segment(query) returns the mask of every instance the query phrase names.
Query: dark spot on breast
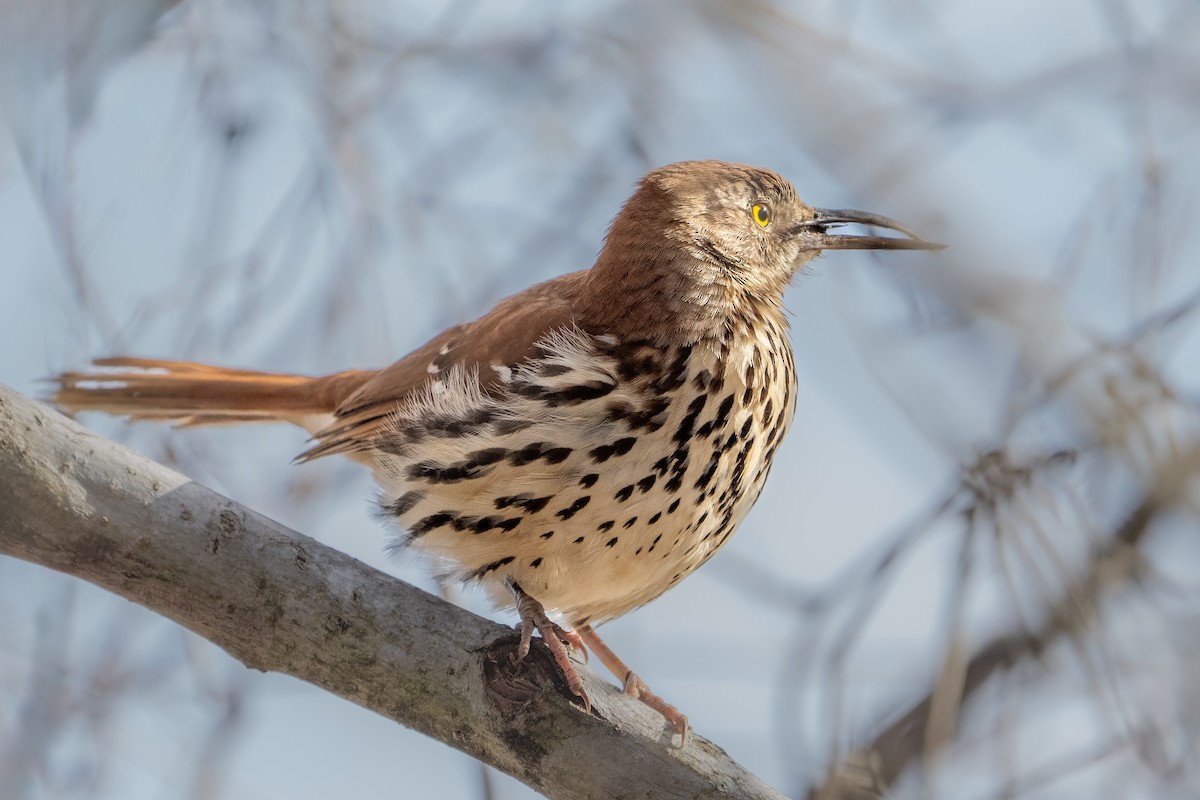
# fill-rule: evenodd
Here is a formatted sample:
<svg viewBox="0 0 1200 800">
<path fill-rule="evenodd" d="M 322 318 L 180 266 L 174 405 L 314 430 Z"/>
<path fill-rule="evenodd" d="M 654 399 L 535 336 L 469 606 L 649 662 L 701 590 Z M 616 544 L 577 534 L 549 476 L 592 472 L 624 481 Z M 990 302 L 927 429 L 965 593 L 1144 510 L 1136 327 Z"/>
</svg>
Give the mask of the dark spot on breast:
<svg viewBox="0 0 1200 800">
<path fill-rule="evenodd" d="M 780 430 L 779 426 L 773 424 L 771 428 L 768 433 L 767 438 L 769 442 L 775 443 L 779 434 Z M 773 457 L 773 452 L 768 457 L 768 461 L 772 455 Z"/>
<path fill-rule="evenodd" d="M 505 519 L 497 523 L 496 526 L 505 532 L 510 532 L 519 525 L 523 521 L 523 517 L 513 517 L 511 518 Z"/>
<path fill-rule="evenodd" d="M 555 532 L 552 530 L 547 532 L 540 535 L 540 538 L 547 540 L 553 537 Z"/>
<path fill-rule="evenodd" d="M 675 475 L 664 484 L 664 488 L 667 492 L 672 493 L 678 491 L 681 486 L 682 480 L 682 473 Z"/>
<path fill-rule="evenodd" d="M 579 544 L 583 542 L 585 538 L 584 536 L 580 536 L 573 541 L 574 544 Z"/>
<path fill-rule="evenodd" d="M 606 415 L 605 417 L 608 422 L 618 422 L 630 415 L 633 411 L 633 408 L 627 401 L 609 403 L 606 407 Z"/>
<path fill-rule="evenodd" d="M 648 524 L 652 525 L 658 522 L 662 515 L 661 511 L 654 514 L 648 520 Z"/>
<path fill-rule="evenodd" d="M 652 385 L 651 389 L 654 393 L 665 394 L 672 392 L 681 387 L 686 380 L 688 363 L 692 352 L 692 345 L 687 345 L 679 348 L 671 364 L 664 370 L 660 371 L 661 376 Z"/>
<path fill-rule="evenodd" d="M 695 421 L 705 406 L 708 396 L 707 394 L 701 394 L 694 398 L 688 407 L 685 415 L 673 437 L 674 441 L 681 443 L 687 442 L 693 436 Z"/>
<path fill-rule="evenodd" d="M 730 393 L 722 402 L 718 409 L 717 415 L 714 421 L 714 430 L 723 428 L 727 424 L 729 414 L 733 406 L 734 398 Z"/>
<path fill-rule="evenodd" d="M 438 513 L 424 517 L 410 528 L 410 532 L 414 537 L 422 535 L 450 523 L 456 515 L 451 512 L 443 511 Z"/>
<path fill-rule="evenodd" d="M 530 562 L 530 567 L 535 568 L 539 567 L 543 561 L 542 557 L 538 557 Z"/>
<path fill-rule="evenodd" d="M 495 463 L 503 459 L 508 453 L 507 448 L 493 447 L 474 451 L 468 454 L 465 461 L 476 466 L 483 466 Z"/>
<path fill-rule="evenodd" d="M 606 532 L 610 530 L 615 524 L 615 520 L 609 520 L 600 524 L 597 529 L 600 532 Z"/>
<path fill-rule="evenodd" d="M 554 496 L 552 495 L 537 498 L 531 497 L 527 494 L 523 494 L 496 498 L 493 502 L 497 509 L 504 509 L 510 507 L 515 507 L 523 509 L 531 513 L 536 513 L 544 508 Z"/>
<path fill-rule="evenodd" d="M 519 378 L 514 378 L 510 384 L 510 391 L 522 397 L 533 399 L 542 399 L 548 392 L 547 388 L 526 376 Z"/>
<path fill-rule="evenodd" d="M 680 503 L 680 501 L 677 497 L 670 505 L 667 510 L 667 514 L 672 514 L 677 510 Z"/>
<path fill-rule="evenodd" d="M 630 430 L 646 429 L 651 432 L 657 431 L 665 424 L 670 403 L 669 398 L 663 397 L 658 397 L 646 405 L 643 410 L 628 415 L 626 423 Z"/>
<path fill-rule="evenodd" d="M 612 537 L 605 545 L 606 548 L 610 548 L 616 545 L 619 539 L 618 537 Z"/>
<path fill-rule="evenodd" d="M 616 367 L 621 380 L 630 381 L 640 376 L 655 374 L 657 365 L 652 354 L 640 357 L 632 357 L 621 360 Z"/>
<path fill-rule="evenodd" d="M 437 417 L 428 421 L 425 427 L 429 433 L 443 438 L 458 437 L 471 433 L 480 427 L 493 421 L 498 413 L 494 408 L 485 406 L 473 409 L 457 416 L 447 416 Z"/>
<path fill-rule="evenodd" d="M 402 516 L 410 511 L 425 497 L 425 493 L 420 491 L 409 491 L 383 507 L 385 512 L 398 517 Z"/>
<path fill-rule="evenodd" d="M 507 556 L 503 558 L 486 565 L 476 570 L 474 576 L 478 578 L 482 578 L 490 572 L 494 571 L 514 561 L 516 556 Z"/>
<path fill-rule="evenodd" d="M 720 456 L 720 452 L 715 452 L 710 460 L 703 473 L 699 476 L 695 482 L 694 487 L 698 489 L 706 488 L 713 477 L 719 464 Z"/>
<path fill-rule="evenodd" d="M 544 509 L 551 499 L 553 499 L 553 495 L 519 501 L 515 504 L 532 514 L 537 513 Z"/>
<path fill-rule="evenodd" d="M 469 469 L 461 465 L 439 465 L 433 462 L 426 461 L 411 465 L 407 471 L 407 476 L 414 480 L 424 480 L 431 483 L 450 482 L 457 482 L 474 476 L 475 470 Z"/>
<path fill-rule="evenodd" d="M 641 554 L 643 550 L 643 548 L 639 546 L 635 552 L 635 556 Z"/>
<path fill-rule="evenodd" d="M 539 459 L 544 459 L 551 464 L 557 464 L 565 460 L 572 452 L 571 448 L 561 447 L 552 447 L 544 442 L 536 442 L 527 445 L 518 450 L 511 451 L 508 457 L 509 463 L 514 466 L 523 466 Z"/>
<path fill-rule="evenodd" d="M 711 371 L 707 369 L 701 369 L 693 379 L 693 386 L 698 390 L 706 392 L 713 378 Z"/>
<path fill-rule="evenodd" d="M 690 454 L 690 447 L 686 444 L 682 444 L 670 455 L 670 468 L 672 472 L 677 473 L 686 471 L 688 459 Z"/>
<path fill-rule="evenodd" d="M 548 363 L 542 365 L 539 370 L 539 375 L 544 378 L 547 377 L 557 377 L 571 371 L 571 367 L 565 364 L 559 363 Z"/>
<path fill-rule="evenodd" d="M 753 416 L 751 415 L 746 418 L 739 432 L 739 437 L 743 439 L 747 437 L 750 431 L 753 421 Z"/>
<path fill-rule="evenodd" d="M 637 482 L 638 489 L 642 494 L 649 492 L 650 490 L 655 484 L 657 476 L 653 474 L 650 474 Z"/>
<path fill-rule="evenodd" d="M 610 393 L 616 388 L 616 384 L 611 382 L 590 382 L 583 384 L 579 384 L 555 391 L 541 390 L 540 395 L 541 400 L 549 406 L 554 406 L 562 404 L 573 405 L 600 398 Z"/>
<path fill-rule="evenodd" d="M 579 482 L 580 485 L 585 488 L 591 488 L 597 481 L 600 476 L 596 473 L 590 473 L 582 477 Z"/>
<path fill-rule="evenodd" d="M 505 436 L 510 435 L 521 431 L 532 426 L 534 424 L 533 420 L 513 418 L 503 418 L 494 423 L 493 428 L 498 435 Z"/>
<path fill-rule="evenodd" d="M 548 445 L 544 442 L 536 442 L 527 445 L 518 450 L 512 452 L 509 456 L 509 463 L 514 466 L 524 466 L 540 458 Z"/>
<path fill-rule="evenodd" d="M 486 532 L 496 527 L 501 518 L 497 516 L 489 516 L 478 519 L 471 527 L 476 534 Z"/>
<path fill-rule="evenodd" d="M 635 487 L 633 483 L 622 488 L 615 493 L 614 498 L 619 502 L 624 502 L 628 500 L 632 494 Z"/>
<path fill-rule="evenodd" d="M 623 527 L 627 529 L 633 526 L 637 522 L 638 518 L 637 516 L 634 516 L 625 521 Z"/>
<path fill-rule="evenodd" d="M 629 452 L 637 441 L 636 437 L 625 437 L 608 444 L 599 446 L 589 452 L 594 461 L 602 463 L 612 457 L 624 455 Z"/>
<path fill-rule="evenodd" d="M 558 516 L 564 520 L 567 520 L 574 516 L 578 511 L 587 506 L 590 501 L 590 495 L 586 495 L 576 499 L 571 505 L 556 512 L 556 516 Z"/>
</svg>

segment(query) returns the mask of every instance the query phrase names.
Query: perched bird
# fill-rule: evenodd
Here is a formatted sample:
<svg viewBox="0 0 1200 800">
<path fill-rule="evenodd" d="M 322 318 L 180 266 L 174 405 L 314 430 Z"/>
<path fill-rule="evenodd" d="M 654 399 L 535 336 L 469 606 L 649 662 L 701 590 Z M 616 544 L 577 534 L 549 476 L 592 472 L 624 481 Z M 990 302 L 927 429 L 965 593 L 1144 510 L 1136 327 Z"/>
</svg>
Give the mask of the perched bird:
<svg viewBox="0 0 1200 800">
<path fill-rule="evenodd" d="M 452 327 L 387 368 L 311 377 L 229 369 L 191 363 L 121 357 L 95 361 L 102 371 L 62 373 L 55 401 L 62 407 L 192 424 L 284 420 L 309 430 L 314 442 L 298 461 L 342 453 L 371 467 L 382 489 L 381 510 L 404 530 L 400 544 L 428 556 L 443 577 L 479 584 L 500 604 L 514 605 L 522 621 L 518 660 L 526 655 L 535 628 L 548 645 L 573 692 L 589 705 L 582 683 L 568 657 L 568 647 L 590 647 L 623 682 L 626 690 L 660 712 L 685 742 L 688 718 L 657 696 L 597 637 L 594 628 L 656 598 L 704 563 L 727 541 L 757 499 L 794 413 L 796 374 L 781 297 L 796 271 L 826 249 L 940 249 L 893 220 L 866 212 L 817 209 L 799 201 L 791 184 L 770 170 L 703 160 L 669 165 L 649 173 L 615 219 L 593 267 L 555 278 L 506 299 L 478 320 Z M 842 235 L 829 230 L 851 222 L 901 231 L 910 238 Z"/>
</svg>

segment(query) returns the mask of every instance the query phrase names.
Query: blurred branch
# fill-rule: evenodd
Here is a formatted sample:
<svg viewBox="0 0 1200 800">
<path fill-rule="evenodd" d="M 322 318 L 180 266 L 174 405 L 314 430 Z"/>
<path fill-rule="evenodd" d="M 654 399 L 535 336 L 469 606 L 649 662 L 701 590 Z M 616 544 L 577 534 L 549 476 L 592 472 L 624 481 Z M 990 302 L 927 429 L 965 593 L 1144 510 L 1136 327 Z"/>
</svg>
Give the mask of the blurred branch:
<svg viewBox="0 0 1200 800">
<path fill-rule="evenodd" d="M 694 735 L 684 750 L 673 749 L 657 715 L 580 667 L 596 714 L 586 715 L 564 698 L 569 696 L 545 648 L 538 646 L 519 670 L 509 666 L 517 638 L 513 632 L 387 576 L 245 508 L 0 386 L 0 552 L 82 578 L 163 614 L 214 643 L 251 668 L 287 673 L 425 733 L 492 765 L 553 798 L 637 795 L 708 798 L 777 798 L 781 797 L 703 738 Z"/>
<path fill-rule="evenodd" d="M 952 674 L 956 702 L 952 720 L 959 720 L 968 702 L 992 676 L 1019 663 L 1033 660 L 1061 642 L 1077 642 L 1096 628 L 1103 598 L 1145 574 L 1145 562 L 1138 549 L 1157 514 L 1173 505 L 1193 510 L 1197 504 L 1194 482 L 1200 473 L 1200 449 L 1196 409 L 1178 399 L 1152 364 L 1131 348 L 1111 347 L 1072 324 L 1052 286 L 979 274 L 965 278 L 930 272 L 923 276 L 970 314 L 1001 322 L 1001 331 L 1021 348 L 1023 368 L 1045 387 L 1045 398 L 1069 408 L 1086 438 L 1096 443 L 1096 455 L 1121 463 L 1137 478 L 1142 498 L 1111 535 L 1095 545 L 1078 575 L 1065 580 L 1049 602 L 1039 627 L 999 635 L 975 651 L 962 671 Z M 876 798 L 888 793 L 902 772 L 920 759 L 928 763 L 948 740 L 930 736 L 933 728 L 954 728 L 953 721 L 938 718 L 938 704 L 947 702 L 944 674 L 934 688 L 867 744 L 836 765 L 824 783 L 809 792 L 809 797 Z M 1028 480 L 1033 473 L 1005 467 L 987 470 L 975 503 L 966 510 L 967 522 L 1013 501 L 1013 487 L 1006 474 Z"/>
<path fill-rule="evenodd" d="M 1096 552 L 1086 573 L 1064 588 L 1058 601 L 1048 612 L 1044 624 L 1038 630 L 1001 635 L 979 648 L 970 659 L 961 678 L 961 691 L 956 717 L 960 716 L 971 697 L 995 674 L 1028 659 L 1036 659 L 1062 639 L 1079 635 L 1094 619 L 1094 615 L 1083 610 L 1094 610 L 1105 593 L 1138 576 L 1141 562 L 1134 552 L 1143 540 L 1153 520 L 1162 507 L 1159 499 L 1147 497 L 1131 512 L 1106 545 Z M 838 797 L 853 800 L 883 797 L 905 769 L 926 754 L 926 735 L 934 702 L 941 690 L 936 686 L 876 736 L 872 742 L 847 757 L 820 786 L 808 792 L 810 798 Z"/>
</svg>

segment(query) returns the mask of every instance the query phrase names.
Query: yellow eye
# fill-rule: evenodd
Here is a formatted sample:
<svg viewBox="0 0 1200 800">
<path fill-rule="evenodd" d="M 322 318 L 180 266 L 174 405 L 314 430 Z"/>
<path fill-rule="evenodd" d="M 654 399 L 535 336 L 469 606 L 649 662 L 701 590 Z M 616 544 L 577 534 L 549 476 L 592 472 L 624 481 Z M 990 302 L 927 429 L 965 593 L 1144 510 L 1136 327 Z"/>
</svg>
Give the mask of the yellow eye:
<svg viewBox="0 0 1200 800">
<path fill-rule="evenodd" d="M 760 226 L 764 228 L 768 226 L 770 222 L 770 211 L 768 206 L 757 204 L 752 207 L 752 215 L 755 222 Z"/>
</svg>

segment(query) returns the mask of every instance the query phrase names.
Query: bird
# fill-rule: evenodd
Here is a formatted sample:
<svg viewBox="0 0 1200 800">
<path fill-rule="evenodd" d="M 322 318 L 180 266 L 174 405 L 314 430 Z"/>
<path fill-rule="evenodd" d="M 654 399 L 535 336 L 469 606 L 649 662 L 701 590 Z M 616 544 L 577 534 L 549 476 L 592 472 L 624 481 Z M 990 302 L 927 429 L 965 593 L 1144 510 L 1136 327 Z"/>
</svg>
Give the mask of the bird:
<svg viewBox="0 0 1200 800">
<path fill-rule="evenodd" d="M 96 359 L 91 370 L 58 374 L 54 402 L 67 412 L 92 411 L 188 425 L 274 421 L 293 423 L 309 432 L 312 445 L 295 459 L 301 463 L 340 453 L 369 467 L 381 489 L 377 510 L 400 528 L 395 547 L 424 555 L 440 580 L 478 584 L 501 607 L 514 607 L 520 620 L 515 663 L 527 657 L 535 630 L 548 647 L 570 690 L 590 713 L 590 702 L 570 652 L 595 653 L 632 695 L 657 711 L 685 747 L 689 719 L 657 694 L 598 637 L 595 628 L 651 601 L 695 571 L 724 545 L 757 500 L 795 413 L 797 378 L 783 293 L 806 264 L 826 250 L 940 250 L 897 221 L 865 211 L 814 208 L 799 200 L 791 183 L 771 170 L 717 160 L 672 163 L 647 173 L 613 220 L 593 266 L 531 286 L 501 301 L 480 318 L 448 328 L 388 367 L 312 377 L 125 356 Z M 848 223 L 898 231 L 904 237 L 846 234 Z"/>
</svg>

